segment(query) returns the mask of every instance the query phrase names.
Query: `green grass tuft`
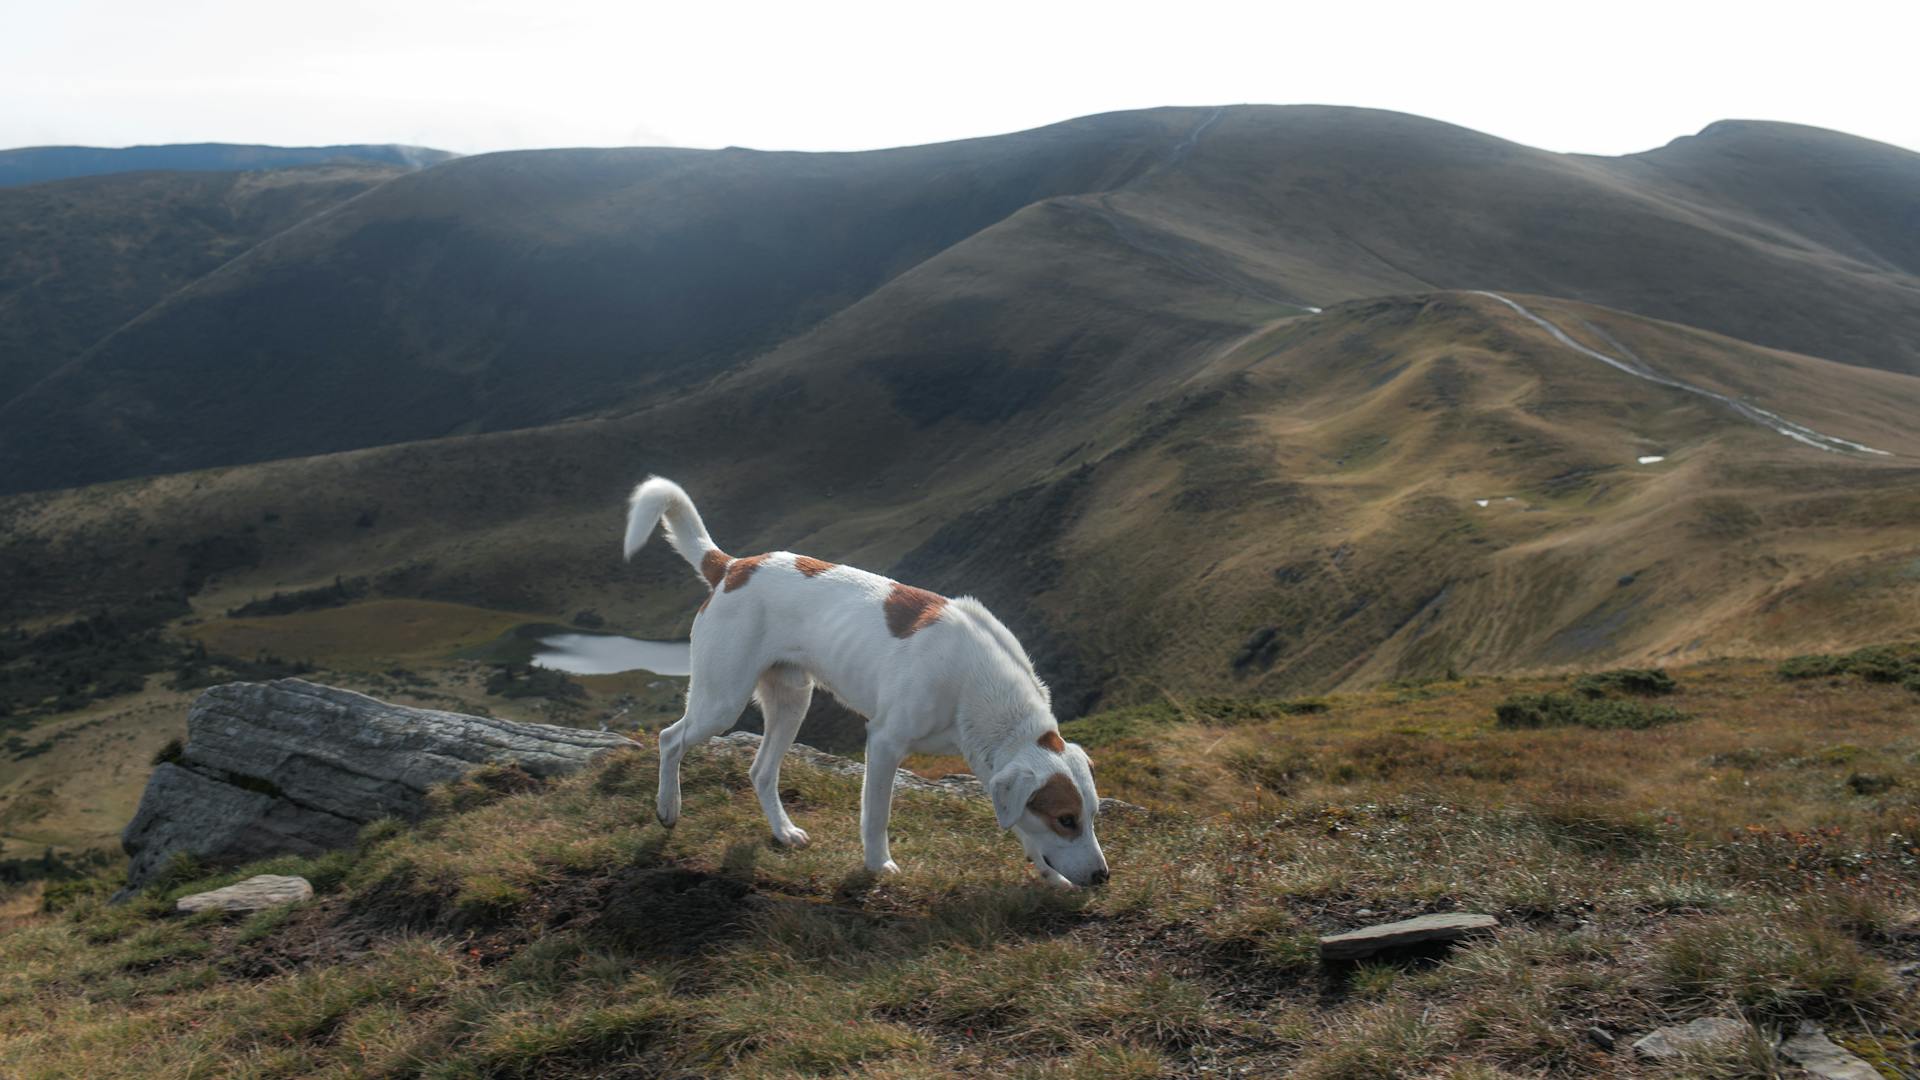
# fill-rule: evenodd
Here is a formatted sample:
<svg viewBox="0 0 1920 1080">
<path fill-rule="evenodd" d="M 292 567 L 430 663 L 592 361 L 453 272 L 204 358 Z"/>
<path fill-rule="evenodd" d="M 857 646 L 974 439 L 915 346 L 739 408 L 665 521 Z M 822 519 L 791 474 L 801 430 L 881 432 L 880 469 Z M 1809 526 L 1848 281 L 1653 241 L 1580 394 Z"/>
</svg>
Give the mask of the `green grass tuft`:
<svg viewBox="0 0 1920 1080">
<path fill-rule="evenodd" d="M 1680 722 L 1690 718 L 1685 714 L 1668 706 L 1652 706 L 1633 701 L 1603 698 L 1599 699 L 1550 692 L 1514 695 L 1495 706 L 1496 723 L 1502 728 L 1531 729 L 1577 726 L 1603 730 L 1640 730 Z"/>
</svg>

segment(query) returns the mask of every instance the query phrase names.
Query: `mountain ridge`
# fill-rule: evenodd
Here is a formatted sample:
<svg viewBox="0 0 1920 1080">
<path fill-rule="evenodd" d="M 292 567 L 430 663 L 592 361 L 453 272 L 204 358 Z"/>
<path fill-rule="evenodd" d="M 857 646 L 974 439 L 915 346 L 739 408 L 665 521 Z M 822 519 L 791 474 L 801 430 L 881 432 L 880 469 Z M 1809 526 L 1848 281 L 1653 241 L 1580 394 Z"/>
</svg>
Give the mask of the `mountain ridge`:
<svg viewBox="0 0 1920 1080">
<path fill-rule="evenodd" d="M 400 177 L 339 213 L 294 229 L 245 257 L 218 281 L 191 286 L 24 401 L 0 406 L 13 437 L 0 439 L 0 476 L 11 491 L 539 423 L 598 412 L 698 381 L 777 347 L 946 251 L 1000 234 L 1042 245 L 1103 241 L 1057 213 L 1039 230 L 1030 216 L 1051 205 L 1085 216 L 1152 263 L 1130 303 L 1160 308 L 1167 276 L 1196 280 L 1277 313 L 1391 292 L 1484 287 L 1583 299 L 1795 351 L 1896 370 L 1920 370 L 1920 247 L 1874 238 L 1920 206 L 1920 156 L 1843 135 L 1817 136 L 1855 156 L 1847 168 L 1796 171 L 1789 153 L 1764 183 L 1722 150 L 1663 149 L 1616 160 L 1552 154 L 1416 116 L 1334 107 L 1219 107 L 1108 114 L 1005 136 L 845 155 L 666 149 L 525 151 L 471 157 Z M 381 405 L 344 428 L 337 420 L 348 384 Z M 1066 288 L 1084 267 L 1068 255 L 1047 287 Z M 248 429 L 249 417 L 281 412 L 272 429 Z"/>
<path fill-rule="evenodd" d="M 38 146 L 0 149 L 0 188 L 92 176 L 144 171 L 249 171 L 352 162 L 417 169 L 453 159 L 460 155 L 431 148 L 398 144 L 347 144 L 307 147 L 225 143 L 177 143 L 141 145 L 117 148 L 65 145 Z"/>
</svg>

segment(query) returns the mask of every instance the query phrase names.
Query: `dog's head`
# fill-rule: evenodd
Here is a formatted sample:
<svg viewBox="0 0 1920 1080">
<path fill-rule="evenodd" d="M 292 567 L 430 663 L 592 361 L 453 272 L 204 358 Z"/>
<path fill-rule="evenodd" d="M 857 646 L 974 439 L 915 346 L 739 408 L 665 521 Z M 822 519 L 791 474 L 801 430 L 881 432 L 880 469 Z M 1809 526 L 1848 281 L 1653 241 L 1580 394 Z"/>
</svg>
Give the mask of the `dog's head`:
<svg viewBox="0 0 1920 1080">
<path fill-rule="evenodd" d="M 1038 743 L 1024 748 L 998 769 L 988 785 L 999 824 L 1017 834 L 1029 859 L 1045 878 L 1080 887 L 1104 884 L 1110 875 L 1094 831 L 1099 802 L 1087 754 L 1078 745 L 1065 742 L 1051 730 Z"/>
</svg>

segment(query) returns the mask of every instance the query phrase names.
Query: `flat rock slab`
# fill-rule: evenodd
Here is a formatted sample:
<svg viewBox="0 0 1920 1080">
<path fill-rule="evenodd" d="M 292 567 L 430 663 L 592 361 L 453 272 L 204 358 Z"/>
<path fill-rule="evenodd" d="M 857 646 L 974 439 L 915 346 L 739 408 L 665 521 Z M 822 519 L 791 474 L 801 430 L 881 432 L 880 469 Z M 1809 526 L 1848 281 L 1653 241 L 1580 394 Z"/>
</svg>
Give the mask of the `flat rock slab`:
<svg viewBox="0 0 1920 1080">
<path fill-rule="evenodd" d="M 1803 1020 L 1794 1035 L 1781 1043 L 1777 1050 L 1780 1055 L 1814 1075 L 1829 1080 L 1881 1080 L 1881 1074 L 1870 1064 L 1831 1041 L 1820 1026 Z"/>
<path fill-rule="evenodd" d="M 129 857 L 129 890 L 140 888 L 178 851 L 217 863 L 236 864 L 279 854 L 309 855 L 352 844 L 362 826 L 384 817 L 415 820 L 425 812 L 427 790 L 487 765 L 513 765 L 538 778 L 574 772 L 600 755 L 637 746 L 621 735 L 400 706 L 346 690 L 290 678 L 268 683 L 232 683 L 205 690 L 189 709 L 187 740 L 178 759 L 157 766 L 121 842 Z"/>
<path fill-rule="evenodd" d="M 1377 925 L 1340 934 L 1322 937 L 1319 942 L 1321 959 L 1331 961 L 1356 960 L 1385 951 L 1417 945 L 1451 942 L 1487 932 L 1498 924 L 1497 918 L 1489 915 L 1470 913 L 1442 913 Z"/>
<path fill-rule="evenodd" d="M 1693 1053 L 1730 1046 L 1747 1036 L 1751 1029 L 1743 1022 L 1729 1017 L 1704 1017 L 1683 1025 L 1661 1027 L 1633 1043 L 1633 1050 L 1642 1057 L 1654 1060 L 1673 1060 Z"/>
<path fill-rule="evenodd" d="M 306 900 L 315 894 L 308 880 L 300 876 L 258 875 L 227 887 L 182 897 L 176 903 L 176 910 L 185 914 L 213 910 L 232 912 L 251 912 Z"/>
</svg>

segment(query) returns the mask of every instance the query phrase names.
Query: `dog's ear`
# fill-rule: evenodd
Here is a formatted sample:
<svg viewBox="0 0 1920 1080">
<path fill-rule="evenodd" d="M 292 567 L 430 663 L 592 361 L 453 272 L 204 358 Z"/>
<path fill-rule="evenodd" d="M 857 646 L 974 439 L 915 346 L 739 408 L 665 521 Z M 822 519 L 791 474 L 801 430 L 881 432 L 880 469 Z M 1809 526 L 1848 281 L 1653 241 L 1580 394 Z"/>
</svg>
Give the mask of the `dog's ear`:
<svg viewBox="0 0 1920 1080">
<path fill-rule="evenodd" d="M 1002 768 L 992 779 L 989 789 L 999 826 L 1003 829 L 1011 829 L 1025 812 L 1026 804 L 1038 784 L 1033 769 L 1016 760 Z"/>
</svg>

